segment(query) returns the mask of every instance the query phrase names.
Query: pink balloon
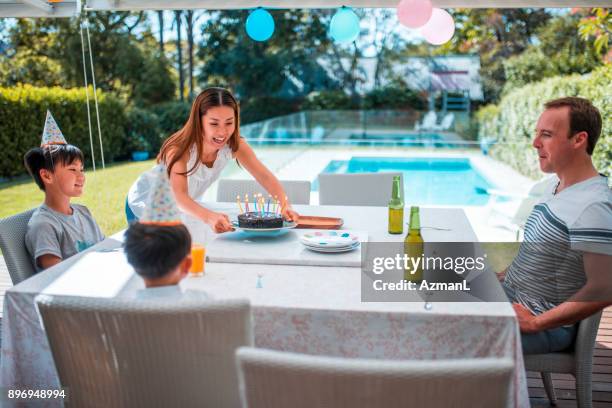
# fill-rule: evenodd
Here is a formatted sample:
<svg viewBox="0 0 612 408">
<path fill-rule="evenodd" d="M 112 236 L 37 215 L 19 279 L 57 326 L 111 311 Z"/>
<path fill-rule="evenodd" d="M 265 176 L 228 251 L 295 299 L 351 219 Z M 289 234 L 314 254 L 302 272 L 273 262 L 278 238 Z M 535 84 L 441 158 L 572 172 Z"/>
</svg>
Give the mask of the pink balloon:
<svg viewBox="0 0 612 408">
<path fill-rule="evenodd" d="M 453 18 L 448 12 L 442 9 L 434 8 L 430 19 L 420 30 L 421 33 L 429 43 L 436 45 L 440 45 L 449 41 L 452 37 L 455 30 L 455 26 Z"/>
<path fill-rule="evenodd" d="M 432 14 L 432 4 L 430 0 L 402 0 L 397 7 L 397 15 L 400 23 L 410 28 L 419 28 L 426 24 Z"/>
</svg>

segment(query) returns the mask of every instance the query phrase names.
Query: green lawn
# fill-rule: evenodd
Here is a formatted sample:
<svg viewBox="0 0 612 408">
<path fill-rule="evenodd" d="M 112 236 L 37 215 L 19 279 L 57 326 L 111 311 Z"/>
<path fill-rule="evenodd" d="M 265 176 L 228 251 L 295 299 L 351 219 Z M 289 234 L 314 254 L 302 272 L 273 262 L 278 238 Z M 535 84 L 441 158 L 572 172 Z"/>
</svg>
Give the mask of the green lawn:
<svg viewBox="0 0 612 408">
<path fill-rule="evenodd" d="M 143 171 L 151 168 L 154 164 L 153 160 L 148 161 L 123 163 L 110 166 L 103 170 L 99 169 L 94 173 L 91 169 L 86 174 L 85 192 L 82 197 L 72 202 L 87 205 L 105 235 L 110 235 L 126 227 L 124 207 L 126 195 L 131 185 Z M 0 184 L 0 219 L 15 214 L 37 206 L 43 201 L 44 196 L 32 180 L 23 178 L 23 180 L 4 183 Z"/>
</svg>

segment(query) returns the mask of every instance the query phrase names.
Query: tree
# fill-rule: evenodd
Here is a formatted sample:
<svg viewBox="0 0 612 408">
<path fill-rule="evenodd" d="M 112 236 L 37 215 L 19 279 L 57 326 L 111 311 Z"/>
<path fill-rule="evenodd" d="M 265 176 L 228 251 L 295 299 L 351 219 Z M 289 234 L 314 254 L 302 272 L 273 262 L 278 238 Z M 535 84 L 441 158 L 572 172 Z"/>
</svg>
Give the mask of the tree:
<svg viewBox="0 0 612 408">
<path fill-rule="evenodd" d="M 457 9 L 452 12 L 455 21 L 456 31 L 450 42 L 436 49 L 436 54 L 459 53 L 478 53 L 481 58 L 481 73 L 485 96 L 485 102 L 493 102 L 499 99 L 506 79 L 503 63 L 507 58 L 522 53 L 536 39 L 535 34 L 539 28 L 545 25 L 551 17 L 550 13 L 545 9 L 505 9 Z"/>
<path fill-rule="evenodd" d="M 90 29 L 92 51 L 97 87 L 103 90 L 125 95 L 128 100 L 132 100 L 145 105 L 174 98 L 174 87 L 158 86 L 166 81 L 172 81 L 168 60 L 158 58 L 156 41 L 147 26 L 144 13 L 116 12 L 88 12 L 85 17 Z M 81 35 L 79 19 L 18 19 L 9 31 L 9 49 L 13 50 L 12 58 L 0 59 L 0 72 L 8 72 L 12 75 L 2 75 L 3 83 L 12 84 L 20 82 L 43 86 L 56 85 L 66 87 L 80 87 L 84 85 Z M 144 91 L 155 86 L 160 88 L 154 92 Z M 85 55 L 89 74 L 89 56 Z M 150 75 L 151 70 L 155 70 L 155 76 Z M 167 64 L 163 68 L 160 64 Z"/>
<path fill-rule="evenodd" d="M 244 11 L 230 10 L 211 13 L 202 27 L 202 39 L 197 56 L 203 64 L 198 80 L 204 84 L 224 84 L 232 87 L 240 98 L 245 99 L 262 95 L 291 97 L 301 95 L 315 89 L 327 86 L 331 81 L 324 69 L 317 62 L 317 58 L 324 54 L 330 44 L 325 27 L 321 19 L 321 12 L 317 10 L 270 10 L 276 24 L 275 32 L 271 39 L 265 42 L 255 42 L 247 36 L 244 26 L 249 13 Z"/>
<path fill-rule="evenodd" d="M 180 101 L 184 101 L 184 75 L 183 66 L 182 47 L 181 36 L 182 32 L 181 27 L 181 22 L 182 10 L 175 10 L 175 21 L 177 33 L 177 37 L 176 42 L 178 66 L 179 78 L 179 97 Z"/>
<path fill-rule="evenodd" d="M 57 39 L 45 20 L 19 19 L 13 27 L 6 31 L 3 30 L 3 51 L 0 55 L 0 83 L 4 86 L 13 86 L 19 83 L 26 83 L 38 86 L 58 86 L 66 81 L 66 77 L 59 62 L 53 58 L 53 49 L 58 46 Z"/>
<path fill-rule="evenodd" d="M 186 30 L 187 34 L 188 54 L 188 69 L 189 91 L 189 98 L 192 99 L 194 94 L 194 82 L 193 78 L 194 74 L 194 26 L 197 21 L 201 15 L 195 14 L 193 10 L 187 10 L 185 14 Z"/>
<path fill-rule="evenodd" d="M 158 10 L 157 13 L 158 18 L 159 34 L 159 38 L 160 54 L 164 55 L 164 11 L 162 10 Z"/>
<path fill-rule="evenodd" d="M 530 46 L 521 54 L 514 56 L 503 62 L 506 81 L 503 92 L 517 88 L 531 82 L 535 82 L 545 78 L 560 75 L 568 75 L 574 73 L 584 74 L 590 72 L 602 64 L 601 58 L 604 50 L 598 51 L 593 43 L 586 41 L 577 35 L 581 23 L 580 16 L 574 14 L 557 16 L 544 26 L 539 29 L 536 34 L 538 42 Z"/>
<path fill-rule="evenodd" d="M 383 76 L 387 78 L 393 75 L 392 64 L 398 58 L 398 53 L 405 45 L 405 40 L 401 37 L 396 29 L 397 25 L 393 23 L 397 17 L 394 9 L 372 9 L 369 15 L 372 27 L 368 37 L 371 38 L 370 48 L 373 50 L 376 61 L 376 66 L 374 74 L 374 84 L 375 88 L 380 87 Z"/>
<path fill-rule="evenodd" d="M 610 37 L 612 34 L 612 14 L 609 9 L 601 8 L 593 8 L 588 11 L 581 9 L 573 9 L 572 11 L 586 16 L 581 19 L 579 26 L 579 32 L 583 40 L 589 40 L 594 38 L 593 45 L 595 49 L 602 57 L 605 62 L 612 62 L 612 49 L 610 49 Z"/>
</svg>

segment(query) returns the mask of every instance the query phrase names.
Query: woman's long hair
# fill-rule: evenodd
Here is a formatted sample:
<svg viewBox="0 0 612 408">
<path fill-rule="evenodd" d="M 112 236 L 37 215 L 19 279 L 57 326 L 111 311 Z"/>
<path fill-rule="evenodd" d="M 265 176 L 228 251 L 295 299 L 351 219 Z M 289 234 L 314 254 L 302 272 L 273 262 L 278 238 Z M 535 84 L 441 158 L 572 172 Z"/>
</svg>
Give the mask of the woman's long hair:
<svg viewBox="0 0 612 408">
<path fill-rule="evenodd" d="M 188 120 L 182 128 L 167 139 L 164 142 L 157 157 L 157 162 L 165 163 L 167 167 L 168 175 L 171 175 L 171 170 L 175 163 L 179 160 L 195 146 L 198 156 L 198 160 L 194 163 L 193 167 L 182 174 L 187 175 L 192 174 L 203 161 L 203 142 L 202 138 L 203 132 L 202 117 L 210 108 L 222 106 L 231 107 L 234 111 L 234 115 L 235 129 L 228 142 L 232 152 L 237 152 L 240 141 L 239 125 L 240 115 L 238 102 L 232 94 L 227 89 L 216 87 L 212 87 L 204 90 L 198 95 L 193 103 Z M 169 163 L 167 159 L 171 153 L 171 157 Z"/>
</svg>

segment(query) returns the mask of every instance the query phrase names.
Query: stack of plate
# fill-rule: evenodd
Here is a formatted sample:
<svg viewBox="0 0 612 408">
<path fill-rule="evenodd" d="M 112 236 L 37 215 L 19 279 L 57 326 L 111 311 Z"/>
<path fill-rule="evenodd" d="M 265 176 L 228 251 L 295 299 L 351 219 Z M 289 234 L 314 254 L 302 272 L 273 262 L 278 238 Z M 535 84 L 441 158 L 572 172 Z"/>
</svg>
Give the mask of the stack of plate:
<svg viewBox="0 0 612 408">
<path fill-rule="evenodd" d="M 359 238 L 355 235 L 347 232 L 327 231 L 322 232 L 316 231 L 317 232 L 307 233 L 302 236 L 300 240 L 303 245 L 308 249 L 313 251 L 327 253 L 331 253 L 348 252 L 360 246 Z"/>
</svg>

